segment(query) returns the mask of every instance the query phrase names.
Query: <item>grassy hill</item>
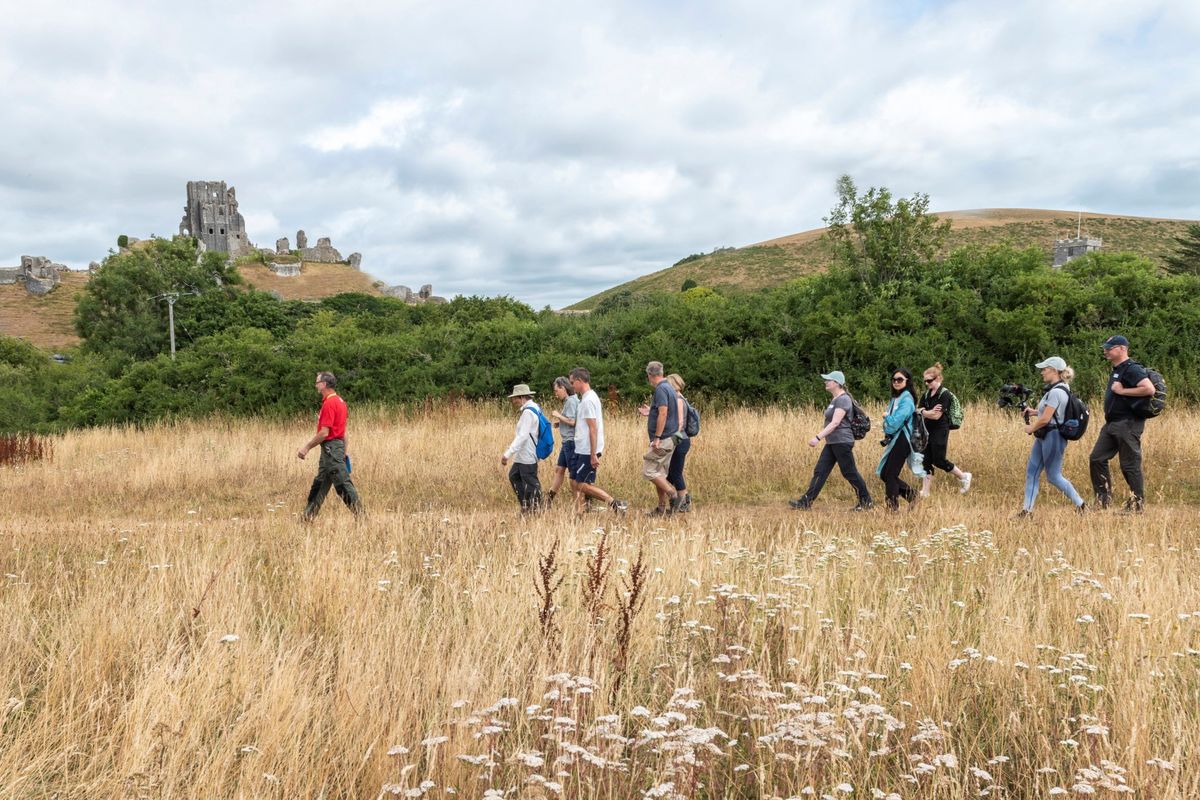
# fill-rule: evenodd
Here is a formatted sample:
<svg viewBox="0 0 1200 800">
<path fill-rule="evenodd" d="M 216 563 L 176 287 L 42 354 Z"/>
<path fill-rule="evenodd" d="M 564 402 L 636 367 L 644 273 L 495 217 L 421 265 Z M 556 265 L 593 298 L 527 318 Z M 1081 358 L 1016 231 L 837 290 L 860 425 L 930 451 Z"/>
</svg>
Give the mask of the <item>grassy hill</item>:
<svg viewBox="0 0 1200 800">
<path fill-rule="evenodd" d="M 49 349 L 58 349 L 77 344 L 79 340 L 74 331 L 72 319 L 78 293 L 88 281 L 90 274 L 86 271 L 62 272 L 62 283 L 46 296 L 36 297 L 28 293 L 22 284 L 0 285 L 0 334 L 20 337 L 37 346 Z"/>
<path fill-rule="evenodd" d="M 334 264 L 310 262 L 303 262 L 300 276 L 280 277 L 263 264 L 251 262 L 239 264 L 237 268 L 247 283 L 262 291 L 275 291 L 285 300 L 318 300 L 341 293 L 354 292 L 376 295 L 382 294 L 377 280 L 367 273 L 359 271 L 345 264 Z"/>
<path fill-rule="evenodd" d="M 35 297 L 29 294 L 22 285 L 0 285 L 0 334 L 18 337 L 45 349 L 59 349 L 79 344 L 72 320 L 78 294 L 89 280 L 89 273 L 85 271 L 72 271 L 62 273 L 62 284 L 43 297 Z M 375 278 L 343 264 L 329 264 L 304 262 L 300 276 L 284 278 L 274 274 L 264 265 L 257 263 L 243 263 L 236 268 L 250 285 L 262 291 L 275 291 L 285 300 L 318 300 L 341 293 L 357 292 L 375 295 L 382 294 Z"/>
<path fill-rule="evenodd" d="M 692 279 L 699 285 L 730 290 L 753 290 L 777 285 L 828 266 L 833 255 L 823 236 L 824 227 L 736 249 L 723 249 L 627 282 L 582 300 L 568 308 L 572 310 L 589 310 L 606 297 L 628 290 L 636 294 L 657 291 L 678 291 L 685 280 Z M 1055 240 L 1075 236 L 1078 214 L 1066 211 L 1030 209 L 981 209 L 939 213 L 939 217 L 952 220 L 953 225 L 947 244 L 947 251 L 971 244 L 985 245 L 1007 243 L 1021 247 L 1036 246 L 1045 250 L 1047 263 L 1051 262 Z M 1084 234 L 1103 238 L 1105 250 L 1136 252 L 1159 262 L 1173 248 L 1174 236 L 1182 234 L 1189 221 L 1101 214 L 1083 214 Z"/>
</svg>

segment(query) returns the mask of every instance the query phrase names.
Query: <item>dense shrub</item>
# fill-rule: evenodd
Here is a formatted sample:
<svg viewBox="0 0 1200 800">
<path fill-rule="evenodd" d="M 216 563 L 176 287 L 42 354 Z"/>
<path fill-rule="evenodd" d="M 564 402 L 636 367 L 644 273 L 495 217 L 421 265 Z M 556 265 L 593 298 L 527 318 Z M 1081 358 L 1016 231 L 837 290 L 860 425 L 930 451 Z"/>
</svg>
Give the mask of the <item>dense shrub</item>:
<svg viewBox="0 0 1200 800">
<path fill-rule="evenodd" d="M 712 405 L 822 402 L 824 395 L 817 373 L 841 368 L 859 398 L 883 398 L 891 368 L 904 365 L 917 372 L 939 360 L 947 367 L 947 384 L 964 398 L 991 397 L 1003 381 L 1037 382 L 1036 360 L 1060 354 L 1077 368 L 1076 389 L 1091 399 L 1102 391 L 1107 365 L 1100 356 L 1100 341 L 1116 331 L 1131 337 L 1135 357 L 1165 373 L 1175 400 L 1200 400 L 1200 374 L 1193 355 L 1200 349 L 1200 276 L 1163 274 L 1145 259 L 1125 254 L 1091 254 L 1057 271 L 1046 266 L 1040 250 L 964 249 L 920 267 L 910 281 L 886 283 L 865 279 L 860 270 L 841 267 L 760 292 L 724 295 L 704 286 L 650 296 L 616 293 L 590 315 L 566 316 L 536 311 L 510 298 L 460 297 L 445 305 L 409 305 L 394 299 L 347 293 L 316 303 L 283 302 L 261 293 L 214 285 L 176 306 L 180 350 L 175 361 L 162 354 L 163 322 L 152 307 L 143 307 L 150 332 L 98 320 L 82 352 L 65 365 L 52 364 L 44 353 L 14 340 L 0 338 L 0 400 L 7 409 L 0 430 L 36 430 L 206 414 L 291 414 L 312 407 L 311 373 L 327 368 L 340 375 L 344 393 L 358 402 L 400 403 L 453 394 L 476 398 L 499 397 L 518 381 L 548 392 L 551 380 L 579 364 L 592 370 L 597 388 L 615 387 L 627 401 L 645 395 L 644 363 L 654 358 L 686 376 L 693 396 Z"/>
</svg>

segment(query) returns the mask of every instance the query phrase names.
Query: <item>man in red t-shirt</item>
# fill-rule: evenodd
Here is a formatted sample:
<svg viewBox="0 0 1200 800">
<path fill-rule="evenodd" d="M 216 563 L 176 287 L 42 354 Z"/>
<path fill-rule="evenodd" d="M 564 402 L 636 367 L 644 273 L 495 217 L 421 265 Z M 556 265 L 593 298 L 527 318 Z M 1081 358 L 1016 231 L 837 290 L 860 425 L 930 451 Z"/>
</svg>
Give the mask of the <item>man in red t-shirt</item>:
<svg viewBox="0 0 1200 800">
<path fill-rule="evenodd" d="M 321 450 L 317 475 L 311 486 L 306 507 L 302 515 L 303 521 L 311 521 L 317 514 L 331 486 L 355 515 L 363 511 L 356 489 L 350 478 L 348 469 L 346 427 L 348 412 L 346 402 L 335 392 L 336 378 L 331 372 L 319 372 L 316 377 L 315 386 L 323 399 L 317 425 L 317 433 L 295 453 L 302 461 L 313 447 L 320 446 Z"/>
</svg>

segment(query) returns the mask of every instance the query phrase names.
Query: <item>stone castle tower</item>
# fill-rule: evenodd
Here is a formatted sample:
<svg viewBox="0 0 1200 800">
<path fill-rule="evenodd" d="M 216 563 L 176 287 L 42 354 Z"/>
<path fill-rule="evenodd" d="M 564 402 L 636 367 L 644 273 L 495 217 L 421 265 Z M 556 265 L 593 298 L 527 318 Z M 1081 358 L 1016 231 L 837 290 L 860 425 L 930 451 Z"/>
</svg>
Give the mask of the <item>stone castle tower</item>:
<svg viewBox="0 0 1200 800">
<path fill-rule="evenodd" d="M 187 203 L 179 229 L 179 234 L 193 236 L 202 241 L 209 250 L 227 253 L 235 257 L 249 252 L 253 247 L 246 235 L 244 217 L 239 213 L 235 190 L 232 186 L 227 189 L 225 181 L 188 181 L 187 186 Z"/>
</svg>

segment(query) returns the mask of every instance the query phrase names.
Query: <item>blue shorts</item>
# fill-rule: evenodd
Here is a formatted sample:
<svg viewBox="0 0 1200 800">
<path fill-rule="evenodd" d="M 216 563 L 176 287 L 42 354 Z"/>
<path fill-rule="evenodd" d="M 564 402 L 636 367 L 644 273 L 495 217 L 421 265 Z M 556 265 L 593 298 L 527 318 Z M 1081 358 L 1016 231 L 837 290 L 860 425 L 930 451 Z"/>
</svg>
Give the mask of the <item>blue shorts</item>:
<svg viewBox="0 0 1200 800">
<path fill-rule="evenodd" d="M 570 464 L 575 452 L 575 448 L 574 439 L 563 442 L 560 449 L 556 465 L 558 467 L 570 468 Z"/>
<path fill-rule="evenodd" d="M 596 483 L 597 472 L 597 468 L 591 465 L 591 454 L 578 454 L 572 453 L 571 462 L 569 468 L 569 476 L 571 480 L 577 483 L 592 484 Z"/>
</svg>

